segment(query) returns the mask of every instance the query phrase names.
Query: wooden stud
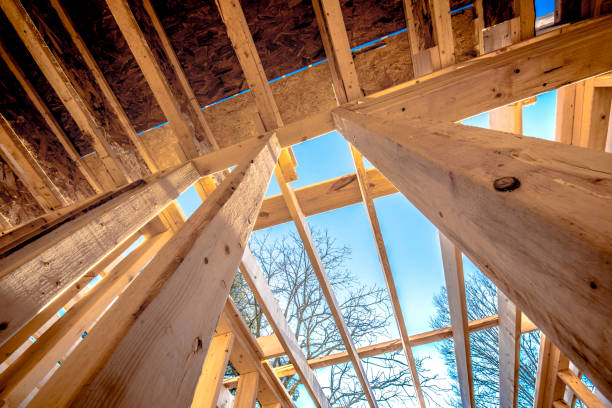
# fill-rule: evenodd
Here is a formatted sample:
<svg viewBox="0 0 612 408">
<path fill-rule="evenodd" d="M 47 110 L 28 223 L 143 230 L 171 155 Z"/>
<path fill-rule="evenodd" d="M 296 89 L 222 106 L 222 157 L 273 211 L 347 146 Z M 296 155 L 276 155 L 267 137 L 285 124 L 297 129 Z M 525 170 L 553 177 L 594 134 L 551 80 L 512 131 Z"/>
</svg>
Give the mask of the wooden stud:
<svg viewBox="0 0 612 408">
<path fill-rule="evenodd" d="M 515 407 L 518 401 L 518 397 L 520 358 L 521 313 L 513 302 L 498 289 L 498 303 L 499 325 L 498 333 L 500 392 L 500 407 L 509 408 Z"/>
<path fill-rule="evenodd" d="M 113 270 L 85 295 L 85 297 L 67 311 L 65 315 L 46 331 L 13 363 L 0 376 L 0 398 L 12 405 L 18 406 L 28 395 L 31 391 L 64 356 L 83 333 L 88 333 L 97 320 L 104 312 L 108 306 L 125 288 L 146 264 L 170 238 L 173 233 L 162 233 L 144 242 L 117 265 Z"/>
<path fill-rule="evenodd" d="M 475 407 L 471 358 L 470 342 L 464 280 L 462 257 L 461 253 L 450 240 L 441 233 L 439 235 L 446 286 L 450 316 L 451 320 L 458 380 L 462 403 L 464 407 Z"/>
<path fill-rule="evenodd" d="M 191 404 L 191 408 L 215 408 L 220 396 L 222 382 L 229 360 L 230 354 L 234 339 L 232 332 L 226 332 L 215 335 L 212 340 L 204 362 L 204 366 L 200 375 L 193 400 Z"/>
<path fill-rule="evenodd" d="M 517 0 L 513 2 L 513 12 L 515 17 L 520 17 L 520 39 L 524 41 L 535 36 L 535 0 Z"/>
<path fill-rule="evenodd" d="M 571 387 L 567 386 L 565 390 L 564 396 L 564 400 L 569 406 L 574 407 L 577 399 L 576 394 Z M 569 369 L 579 380 L 582 376 L 582 373 L 574 364 L 570 362 L 568 370 Z"/>
<path fill-rule="evenodd" d="M 51 211 L 66 204 L 66 200 L 60 193 L 19 137 L 15 132 L 6 118 L 0 113 L 0 153 L 4 161 L 8 163 L 13 171 L 20 179 L 39 205 L 46 211 Z"/>
<path fill-rule="evenodd" d="M 164 51 L 168 58 L 182 90 L 188 103 L 187 109 L 194 126 L 198 127 L 199 133 L 205 136 L 210 146 L 209 150 L 218 150 L 219 146 L 207 122 L 204 117 L 204 115 L 191 86 L 185 74 L 167 35 L 152 5 L 150 0 L 143 0 L 143 6 L 148 15 L 159 38 Z"/>
<path fill-rule="evenodd" d="M 606 379 L 612 376 L 612 363 L 605 340 L 612 321 L 608 308 L 612 286 L 610 264 L 599 260 L 612 258 L 611 220 L 597 216 L 612 210 L 606 174 L 612 173 L 612 164 L 607 154 L 532 138 L 519 137 L 501 132 L 452 124 L 434 124 L 418 121 L 391 121 L 338 108 L 334 112 L 338 128 L 406 197 L 467 255 L 512 301 L 530 317 L 593 382 L 604 394 L 612 392 Z M 549 270 L 555 271 L 557 285 L 550 286 Z M 564 259 L 551 259 L 549 253 L 565 253 Z M 562 305 L 573 304 L 571 311 Z M 578 271 L 589 270 L 588 276 Z M 548 192 L 540 195 L 542 187 Z M 593 184 L 594 179 L 604 181 Z"/>
<path fill-rule="evenodd" d="M 308 365 L 305 357 L 300 347 L 267 282 L 265 276 L 258 265 L 257 261 L 248 248 L 247 248 L 244 253 L 240 267 L 242 273 L 257 301 L 287 354 L 297 370 L 301 380 L 311 397 L 317 407 L 331 407 L 324 393 L 313 372 Z"/>
<path fill-rule="evenodd" d="M 258 379 L 259 375 L 258 372 L 252 372 L 240 376 L 240 381 L 239 379 L 236 395 L 234 401 L 234 408 L 254 408 L 256 400 Z"/>
<path fill-rule="evenodd" d="M 104 315 L 88 335 L 88 340 L 79 344 L 57 372 L 48 381 L 34 398 L 30 406 L 64 405 L 74 399 L 73 404 L 89 406 L 143 405 L 164 407 L 190 404 L 217 321 L 225 303 L 244 248 L 280 149 L 275 137 L 271 136 L 253 157 L 244 161 L 234 170 L 162 249 Z M 161 377 L 180 381 L 162 381 Z M 112 387 L 104 386 L 110 379 Z M 158 384 L 152 388 L 146 384 Z"/>
<path fill-rule="evenodd" d="M 0 41 L 0 56 L 18 81 L 33 104 L 45 121 L 47 125 L 62 145 L 70 158 L 77 166 L 87 181 L 97 193 L 101 193 L 103 189 L 90 168 L 84 162 L 72 143 L 50 111 L 47 106 L 21 69 Z"/>
<path fill-rule="evenodd" d="M 0 260 L 0 292 L 4 294 L 0 298 L 0 321 L 7 325 L 0 333 L 1 344 L 25 324 L 55 296 L 85 273 L 91 267 L 150 220 L 172 200 L 201 177 L 190 162 L 175 169 L 165 171 L 153 176 L 147 181 L 136 183 L 133 188 L 73 220 L 62 225 L 37 239 L 28 245 L 13 252 Z"/>
<path fill-rule="evenodd" d="M 450 10 L 450 2 L 447 0 L 430 0 L 432 15 L 432 21 L 434 29 L 436 35 L 437 45 L 439 51 L 441 67 L 446 67 L 455 64 L 453 29 L 452 28 Z"/>
<path fill-rule="evenodd" d="M 98 124 L 86 103 L 75 89 L 68 77 L 53 54 L 19 0 L 1 1 L 0 6 L 3 10 L 35 61 L 81 130 L 92 139 L 97 154 L 117 187 L 128 182 L 125 169 L 107 140 L 104 129 Z"/>
<path fill-rule="evenodd" d="M 584 383 L 569 369 L 558 371 L 557 376 L 565 383 L 567 387 L 571 388 L 572 390 L 583 403 L 587 408 L 605 408 L 604 404 L 596 398 L 592 391 L 588 389 Z"/>
<path fill-rule="evenodd" d="M 195 144 L 193 130 L 189 127 L 182 114 L 180 106 L 160 68 L 158 63 L 149 46 L 126 0 L 107 0 L 106 3 L 119 27 L 157 101 L 175 134 L 186 157 L 190 159 L 198 156 L 198 149 Z"/>
</svg>

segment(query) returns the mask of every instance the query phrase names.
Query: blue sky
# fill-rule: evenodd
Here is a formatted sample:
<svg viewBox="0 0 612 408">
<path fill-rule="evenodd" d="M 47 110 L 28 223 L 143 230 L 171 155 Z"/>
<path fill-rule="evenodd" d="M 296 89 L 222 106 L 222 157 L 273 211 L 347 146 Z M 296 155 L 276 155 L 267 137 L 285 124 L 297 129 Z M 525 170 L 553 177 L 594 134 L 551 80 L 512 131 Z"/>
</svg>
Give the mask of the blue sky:
<svg viewBox="0 0 612 408">
<path fill-rule="evenodd" d="M 444 281 L 437 229 L 413 206 L 400 193 L 376 199 L 375 204 L 409 333 L 414 334 L 430 330 L 429 319 L 435 312 L 432 299 L 444 285 Z M 349 246 L 352 250 L 352 256 L 346 265 L 359 281 L 368 285 L 374 284 L 385 287 L 382 273 L 368 221 L 364 205 L 361 203 L 309 217 L 308 222 L 313 228 L 326 229 L 339 245 Z M 297 172 L 299 179 L 292 183 L 294 189 L 354 172 L 354 167 L 347 142 L 336 131 L 292 147 L 298 162 Z M 523 134 L 554 141 L 554 123 L 556 99 L 556 90 L 539 96 L 535 104 L 523 108 Z M 430 357 L 426 366 L 431 371 L 440 374 L 443 387 L 449 380 L 446 376 L 446 369 L 434 345 L 414 347 L 415 357 Z M 202 203 L 193 187 L 180 196 L 178 202 L 188 216 Z M 291 222 L 264 230 L 278 238 L 296 229 Z M 488 128 L 488 114 L 485 113 L 462 121 L 467 125 Z M 536 15 L 541 16 L 554 11 L 554 2 L 536 0 Z M 302 392 L 297 406 L 304 407 L 314 406 L 306 392 Z M 272 178 L 265 197 L 281 193 L 276 181 Z M 398 337 L 395 321 L 389 321 L 389 331 L 392 338 Z M 326 370 L 317 370 L 317 376 L 324 385 Z M 477 269 L 469 263 L 465 265 L 466 273 Z M 444 395 L 440 395 L 438 402 L 444 406 Z"/>
</svg>

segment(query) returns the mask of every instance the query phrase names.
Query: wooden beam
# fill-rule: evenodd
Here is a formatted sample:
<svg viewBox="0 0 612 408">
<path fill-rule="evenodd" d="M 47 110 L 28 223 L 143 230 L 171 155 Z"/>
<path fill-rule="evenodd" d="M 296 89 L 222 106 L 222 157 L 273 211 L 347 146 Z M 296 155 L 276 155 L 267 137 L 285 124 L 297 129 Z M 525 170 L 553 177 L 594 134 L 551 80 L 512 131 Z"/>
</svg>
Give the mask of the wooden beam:
<svg viewBox="0 0 612 408">
<path fill-rule="evenodd" d="M 66 204 L 66 200 L 60 193 L 36 160 L 29 151 L 22 140 L 15 132 L 6 118 L 0 113 L 0 153 L 4 161 L 8 163 L 13 171 L 20 179 L 39 205 L 46 211 L 51 211 Z"/>
<path fill-rule="evenodd" d="M 361 358 L 365 358 L 402 350 L 403 346 L 401 339 L 396 339 L 369 346 L 363 347 L 357 350 Z M 443 328 L 414 335 L 409 338 L 412 346 L 414 347 L 435 342 L 453 337 L 453 332 L 452 327 Z M 350 361 L 349 355 L 345 352 L 341 352 L 308 360 L 308 364 L 314 369 L 321 368 L 343 363 Z M 498 316 L 494 315 L 486 318 L 476 320 L 468 322 L 468 328 L 469 332 L 473 332 L 498 326 Z M 291 365 L 280 366 L 275 369 L 276 374 L 280 377 L 292 376 L 296 374 L 295 368 Z M 538 329 L 533 325 L 523 320 L 522 333 L 533 331 Z M 231 378 L 224 380 L 225 387 L 231 387 L 235 386 L 236 378 Z M 264 359 L 273 358 L 268 355 L 264 355 Z"/>
<path fill-rule="evenodd" d="M 567 386 L 566 387 L 564 394 L 564 400 L 569 406 L 574 407 L 576 400 L 577 399 L 576 394 L 571 387 Z M 571 371 L 579 380 L 582 376 L 582 372 L 574 364 L 570 362 L 568 370 Z"/>
<path fill-rule="evenodd" d="M 550 406 L 552 399 L 552 384 L 555 380 L 556 374 L 554 363 L 558 350 L 551 342 L 549 338 L 547 338 L 545 334 L 541 332 L 540 335 L 540 341 L 534 396 L 534 408 L 542 408 Z"/>
<path fill-rule="evenodd" d="M 520 36 L 521 40 L 525 40 L 534 37 L 535 33 L 535 24 L 536 20 L 535 11 L 535 0 L 517 0 L 513 2 L 513 8 L 514 16 L 520 18 Z"/>
<path fill-rule="evenodd" d="M 296 198 L 305 215 L 309 216 L 340 208 L 360 202 L 362 199 L 356 174 L 352 173 L 301 188 L 295 189 Z M 291 221 L 292 219 L 282 194 L 266 198 L 263 203 L 259 214 L 255 229 L 261 229 Z M 373 199 L 396 193 L 397 189 L 376 169 L 366 169 L 365 179 L 371 198 Z"/>
<path fill-rule="evenodd" d="M 291 185 L 286 182 L 278 165 L 275 169 L 275 175 L 284 197 L 288 208 L 304 246 L 304 247 L 320 285 L 344 344 L 348 352 L 358 378 L 371 406 L 376 406 L 376 402 L 374 398 L 361 361 L 358 355 L 349 330 L 341 313 L 339 305 L 334 293 L 322 262 L 303 213 L 300 207 Z"/>
<path fill-rule="evenodd" d="M 72 143 L 50 111 L 45 103 L 11 55 L 10 55 L 0 40 L 0 56 L 22 87 L 30 100 L 43 118 L 46 124 L 62 145 L 70 158 L 76 164 L 80 171 L 88 182 L 97 193 L 101 193 L 103 190 L 101 185 L 96 178 L 92 171 L 83 160 Z"/>
<path fill-rule="evenodd" d="M 267 131 L 282 127 L 283 123 L 278 108 L 276 104 L 259 56 L 239 1 L 237 0 L 216 0 L 217 7 L 227 30 L 227 34 L 231 42 L 249 87 L 253 93 L 259 114 L 264 126 Z"/>
<path fill-rule="evenodd" d="M 436 39 L 437 46 L 439 53 L 440 66 L 443 68 L 455 64 L 453 31 L 451 22 L 450 7 L 450 2 L 446 0 L 430 0 L 432 15 L 432 21 Z"/>
<path fill-rule="evenodd" d="M 498 333 L 500 392 L 500 406 L 506 408 L 512 408 L 516 406 L 518 401 L 519 376 L 520 360 L 521 313 L 513 302 L 502 292 L 498 288 L 498 302 L 499 326 Z"/>
<path fill-rule="evenodd" d="M 611 220 L 597 216 L 612 210 L 612 191 L 606 181 L 611 181 L 612 163 L 605 153 L 495 131 L 452 124 L 434 124 L 418 121 L 391 121 L 338 108 L 334 112 L 337 125 L 344 136 L 352 143 L 422 212 L 447 236 L 522 310 L 530 317 L 593 382 L 605 394 L 612 394 L 612 387 L 607 379 L 612 377 L 612 357 L 608 352 L 606 331 L 612 327 L 612 317 L 608 308 L 612 286 L 610 263 L 602 260 L 612 259 Z M 549 270 L 555 271 L 557 285 L 550 285 Z M 549 253 L 565 253 L 563 259 L 551 259 Z M 547 194 L 539 194 L 540 188 L 546 188 Z"/>
<path fill-rule="evenodd" d="M 576 395 L 583 403 L 587 408 L 605 408 L 604 404 L 596 398 L 592 391 L 588 389 L 586 385 L 571 371 L 569 369 L 565 369 L 558 372 L 558 377 L 565 383 L 567 387 L 571 388 Z"/>
<path fill-rule="evenodd" d="M 164 208 L 183 191 L 201 177 L 192 164 L 188 163 L 176 169 L 165 171 L 153 176 L 147 181 L 137 182 L 134 188 L 77 218 L 60 226 L 0 260 L 0 321 L 5 323 L 0 335 L 1 344 L 25 324 L 55 296 L 85 273 L 108 253 L 127 239 Z"/>
<path fill-rule="evenodd" d="M 67 311 L 65 315 L 46 331 L 14 362 L 5 371 L 0 374 L 0 399 L 7 402 L 12 406 L 18 406 L 29 394 L 32 390 L 64 357 L 83 333 L 88 333 L 97 320 L 112 302 L 126 287 L 146 264 L 170 238 L 172 233 L 168 232 L 159 234 L 145 241 L 124 259 L 77 303 Z"/>
<path fill-rule="evenodd" d="M 134 145 L 138 153 L 145 162 L 151 173 L 155 173 L 160 170 L 152 154 L 149 150 L 140 136 L 135 131 L 128 117 L 106 79 L 103 73 L 85 43 L 81 36 L 76 29 L 71 19 L 60 2 L 60 0 L 51 0 L 51 6 L 53 7 L 64 27 L 70 36 L 75 46 L 107 101 L 111 111 L 115 114 L 124 133 Z"/>
<path fill-rule="evenodd" d="M 446 286 L 453 336 L 457 374 L 462 403 L 464 407 L 475 407 L 471 358 L 470 342 L 464 280 L 462 257 L 461 253 L 450 240 L 441 233 L 439 235 Z"/>
<path fill-rule="evenodd" d="M 115 406 L 119 404 L 157 406 L 186 406 L 190 404 L 203 366 L 203 362 L 253 224 L 280 149 L 276 138 L 272 136 L 250 160 L 243 161 L 222 183 L 144 269 L 88 334 L 88 340 L 80 343 L 34 398 L 30 406 L 64 405 L 73 400 L 74 406 Z M 113 382 L 111 387 L 101 386 L 109 381 Z M 167 382 L 161 378 L 181 380 Z"/>
<path fill-rule="evenodd" d="M 240 269 L 252 292 L 283 347 L 292 362 L 297 369 L 300 379 L 317 407 L 331 407 L 320 385 L 313 372 L 308 365 L 306 358 L 291 329 L 266 280 L 265 276 L 258 265 L 257 261 L 247 247 L 244 254 L 240 265 Z"/>
<path fill-rule="evenodd" d="M 195 394 L 191 406 L 193 408 L 215 408 L 219 398 L 222 387 L 222 382 L 229 360 L 230 353 L 233 345 L 234 337 L 231 332 L 217 333 L 212 340 L 204 362 L 204 365 L 197 384 Z"/>
<path fill-rule="evenodd" d="M 607 46 L 612 38 L 612 15 L 594 20 L 579 23 L 542 35 L 531 40 L 507 47 L 503 51 L 474 59 L 419 80 L 414 80 L 364 98 L 356 109 L 361 112 L 375 114 L 384 118 L 426 118 L 453 122 L 548 91 L 572 82 L 609 71 L 612 64 L 612 51 L 608 52 Z"/>
<path fill-rule="evenodd" d="M 107 4 L 124 37 L 159 105 L 167 119 L 186 157 L 190 159 L 198 156 L 198 149 L 194 141 L 195 136 L 193 131 L 188 125 L 181 112 L 181 108 L 167 81 L 162 72 L 158 62 L 151 50 L 126 0 L 106 0 Z"/>
<path fill-rule="evenodd" d="M 257 392 L 257 387 L 259 375 L 257 371 L 249 373 L 240 376 L 240 381 L 239 379 L 236 395 L 234 401 L 234 408 L 253 408 L 255 407 Z"/>
<path fill-rule="evenodd" d="M 119 186 L 127 183 L 126 172 L 115 152 L 106 139 L 104 129 L 98 124 L 86 103 L 75 89 L 69 79 L 24 8 L 18 0 L 7 0 L 0 3 L 1 7 L 44 75 L 78 126 L 93 142 L 97 154 L 114 183 Z"/>
<path fill-rule="evenodd" d="M 183 94 L 188 103 L 187 110 L 193 124 L 198 130 L 198 133 L 205 137 L 209 145 L 208 150 L 218 150 L 219 146 L 209 126 L 204 117 L 203 112 L 185 74 L 167 35 L 152 5 L 150 0 L 143 0 L 143 6 L 150 19 L 155 30 L 158 36 L 164 51 L 168 58 Z"/>
</svg>

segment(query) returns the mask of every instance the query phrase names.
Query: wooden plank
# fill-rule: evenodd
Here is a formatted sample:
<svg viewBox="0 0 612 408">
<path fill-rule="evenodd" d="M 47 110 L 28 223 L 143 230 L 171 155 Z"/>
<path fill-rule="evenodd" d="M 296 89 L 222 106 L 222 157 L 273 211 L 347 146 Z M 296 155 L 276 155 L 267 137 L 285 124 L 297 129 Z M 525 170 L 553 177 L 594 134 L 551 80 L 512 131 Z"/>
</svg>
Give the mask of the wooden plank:
<svg viewBox="0 0 612 408">
<path fill-rule="evenodd" d="M 244 253 L 240 267 L 243 276 L 247 282 L 257 302 L 262 309 L 268 321 L 286 352 L 290 360 L 296 368 L 302 382 L 317 407 L 331 407 L 324 393 L 313 372 L 308 365 L 306 358 L 295 337 L 263 274 L 255 258 L 247 247 Z"/>
<path fill-rule="evenodd" d="M 602 87 L 595 87 L 594 79 L 587 79 L 584 83 L 584 91 L 581 96 L 584 98 L 581 104 L 582 109 L 580 125 L 579 129 L 574 128 L 574 137 L 571 144 L 598 150 L 604 150 L 608 131 L 609 117 L 610 107 L 612 103 L 612 88 Z M 576 97 L 580 97 L 577 92 Z"/>
<path fill-rule="evenodd" d="M 518 401 L 518 397 L 520 358 L 521 313 L 513 302 L 502 292 L 498 288 L 498 303 L 499 325 L 498 334 L 500 390 L 500 406 L 507 408 L 515 407 Z"/>
<path fill-rule="evenodd" d="M 396 339 L 358 349 L 359 357 L 364 358 L 371 357 L 391 352 L 402 350 L 403 344 L 401 339 Z M 453 331 L 451 327 L 444 328 L 414 335 L 409 338 L 413 347 L 421 345 L 428 344 L 453 337 Z M 343 363 L 350 361 L 348 353 L 343 352 L 333 354 L 308 360 L 308 364 L 314 369 L 321 368 Z M 469 332 L 483 330 L 497 326 L 499 318 L 495 315 L 489 317 L 468 322 L 468 328 Z M 283 377 L 295 375 L 296 371 L 292 364 L 278 367 L 274 370 L 279 377 Z M 523 321 L 522 330 L 523 333 L 537 330 L 536 326 L 530 325 Z M 235 386 L 235 378 L 224 380 L 224 385 L 227 387 Z M 264 359 L 271 358 L 270 356 L 264 355 Z"/>
<path fill-rule="evenodd" d="M 22 87 L 30 100 L 43 118 L 48 127 L 58 139 L 61 144 L 72 161 L 76 164 L 80 171 L 88 182 L 97 193 L 101 193 L 103 190 L 101 185 L 96 178 L 92 171 L 83 160 L 72 143 L 50 111 L 45 103 L 21 69 L 0 41 L 0 56 Z"/>
<path fill-rule="evenodd" d="M 239 165 L 188 220 L 104 315 L 88 335 L 88 340 L 79 344 L 62 366 L 41 389 L 29 406 L 65 405 L 73 399 L 74 406 L 132 406 L 136 405 L 159 406 L 188 406 L 191 402 L 208 348 L 253 224 L 274 164 L 280 150 L 277 140 L 272 136 L 255 156 Z"/>
<path fill-rule="evenodd" d="M 162 172 L 135 188 L 75 219 L 62 225 L 28 245 L 15 251 L 0 261 L 0 321 L 5 322 L 6 326 L 0 333 L 0 339 L 2 343 L 25 324 L 55 296 L 86 272 L 109 252 L 119 245 L 150 220 L 170 202 L 201 177 L 190 162 L 176 169 Z"/>
<path fill-rule="evenodd" d="M 403 344 L 403 348 L 409 367 L 410 372 L 418 399 L 421 408 L 425 408 L 425 401 L 418 376 L 416 365 L 412 352 L 411 346 L 407 329 L 395 283 L 382 234 L 373 200 L 369 192 L 368 186 L 366 183 L 366 173 L 362 155 L 351 145 L 350 147 L 356 170 L 357 177 L 362 199 L 365 205 L 369 223 L 371 228 L 385 281 L 390 297 L 395 319 Z"/>
<path fill-rule="evenodd" d="M 557 376 L 571 389 L 583 403 L 587 408 L 605 408 L 604 404 L 595 397 L 595 396 L 577 376 L 573 372 L 568 369 L 558 371 Z"/>
<path fill-rule="evenodd" d="M 197 99 L 177 57 L 175 52 L 151 3 L 150 0 L 143 0 L 143 6 L 150 19 L 162 45 L 163 49 L 169 60 L 185 98 L 188 102 L 187 110 L 193 124 L 198 128 L 198 132 L 205 137 L 209 145 L 209 150 L 218 150 L 219 146 L 209 126 L 204 117 L 203 111 L 199 105 Z"/>
<path fill-rule="evenodd" d="M 65 315 L 46 331 L 14 362 L 0 375 L 0 397 L 11 405 L 18 406 L 28 395 L 31 391 L 54 367 L 66 354 L 83 333 L 88 333 L 97 320 L 104 312 L 109 305 L 126 287 L 146 264 L 170 238 L 172 233 L 168 232 L 159 234 L 145 241 L 124 259 L 77 303 L 67 311 Z"/>
<path fill-rule="evenodd" d="M 515 16 L 520 18 L 520 36 L 521 40 L 525 40 L 531 38 L 535 35 L 535 25 L 536 21 L 535 10 L 535 0 L 517 0 L 513 2 L 513 11 Z"/>
<path fill-rule="evenodd" d="M 534 397 L 534 408 L 542 408 L 550 406 L 552 399 L 552 385 L 556 379 L 556 373 L 555 360 L 558 361 L 558 350 L 544 333 L 540 333 L 540 340 Z"/>
<path fill-rule="evenodd" d="M 236 395 L 234 401 L 234 408 L 254 408 L 256 403 L 257 389 L 258 379 L 259 375 L 258 372 L 252 372 L 240 376 L 240 381 L 239 379 Z"/>
<path fill-rule="evenodd" d="M 215 408 L 220 396 L 220 392 L 225 387 L 221 387 L 223 378 L 227 367 L 234 338 L 231 332 L 224 333 L 215 335 L 212 340 L 204 362 L 204 365 L 197 384 L 193 400 L 191 404 L 191 408 Z"/>
<path fill-rule="evenodd" d="M 435 40 L 431 16 L 430 2 L 425 0 L 403 0 L 404 12 L 410 41 L 411 53 L 414 56 L 422 52 L 435 46 Z M 420 76 L 423 74 L 418 74 L 415 70 L 415 76 Z M 432 70 L 424 73 L 432 72 L 433 68 Z"/>
<path fill-rule="evenodd" d="M 96 83 L 102 92 L 108 103 L 110 110 L 115 114 L 122 129 L 125 134 L 134 145 L 138 153 L 144 161 L 151 172 L 154 173 L 160 170 L 152 154 L 144 143 L 141 137 L 136 132 L 116 96 L 112 90 L 100 68 L 80 35 L 76 29 L 70 17 L 66 12 L 59 0 L 51 0 L 51 6 L 53 7 L 64 27 L 70 36 L 75 46 L 92 75 Z"/>
<path fill-rule="evenodd" d="M 410 81 L 363 99 L 356 109 L 363 113 L 371 113 L 386 118 L 426 118 L 453 122 L 551 90 L 566 84 L 609 71 L 612 64 L 612 53 L 607 46 L 612 38 L 612 15 L 565 27 L 521 43 L 507 47 L 503 50 L 471 60 L 422 79 Z"/>
<path fill-rule="evenodd" d="M 59 192 L 55 186 L 18 136 L 4 116 L 0 113 L 0 153 L 4 161 L 9 164 L 14 173 L 15 172 L 39 205 L 46 211 L 51 211 L 66 204 L 66 200 Z"/>
<path fill-rule="evenodd" d="M 556 141 L 568 144 L 572 144 L 576 93 L 576 84 L 571 84 L 557 90 L 556 118 L 555 127 L 555 139 Z"/>
<path fill-rule="evenodd" d="M 353 173 L 294 190 L 297 200 L 305 215 L 309 216 L 359 203 L 362 199 L 356 174 Z M 266 198 L 263 203 L 254 229 L 261 229 L 291 221 L 291 217 L 282 194 Z M 397 189 L 376 169 L 366 169 L 365 179 L 370 194 L 373 199 L 396 193 Z"/>
<path fill-rule="evenodd" d="M 304 248 L 307 254 L 320 285 L 344 344 L 348 352 L 358 378 L 371 406 L 377 405 L 372 392 L 360 359 L 358 355 L 349 330 L 341 313 L 339 305 L 334 293 L 310 231 L 291 185 L 285 181 L 278 165 L 275 169 L 275 175 L 300 237 L 304 244 Z"/>
<path fill-rule="evenodd" d="M 159 64 L 151 50 L 126 0 L 106 0 L 107 4 L 124 37 L 159 105 L 167 119 L 186 157 L 190 159 L 198 156 L 198 149 L 194 142 L 194 135 L 192 129 L 190 129 L 181 112 L 181 108 L 160 68 Z"/>
<path fill-rule="evenodd" d="M 565 390 L 564 396 L 564 400 L 569 406 L 574 407 L 577 398 L 575 393 L 572 388 L 568 386 Z M 579 379 L 582 377 L 582 373 L 574 364 L 570 362 L 569 366 L 569 370 Z"/>
<path fill-rule="evenodd" d="M 109 253 L 106 257 L 97 264 L 93 268 L 67 288 L 58 296 L 48 304 L 33 318 L 24 326 L 6 341 L 0 348 L 0 360 L 7 358 L 13 353 L 31 336 L 35 336 L 35 333 L 45 324 L 65 305 L 72 299 L 79 294 L 86 285 L 110 264 L 141 236 L 140 232 L 136 232 L 122 244 Z"/>
<path fill-rule="evenodd" d="M 256 339 L 264 354 L 265 359 L 269 359 L 279 357 L 287 354 L 286 353 L 285 349 L 278 339 L 275 333 L 270 335 L 256 338 Z"/>
<path fill-rule="evenodd" d="M 450 2 L 447 0 L 430 0 L 430 2 L 432 13 L 432 21 L 435 33 L 440 57 L 439 57 L 441 67 L 446 67 L 455 64 L 453 29 L 452 28 L 450 10 Z"/>
<path fill-rule="evenodd" d="M 19 0 L 9 0 L 0 2 L 1 7 L 44 75 L 80 129 L 93 141 L 96 152 L 116 186 L 127 184 L 126 172 L 114 151 L 106 139 L 104 129 L 98 124 L 86 103 L 75 89 L 68 77 L 53 54 Z"/>
<path fill-rule="evenodd" d="M 426 216 L 447 236 L 522 310 L 546 333 L 577 366 L 581 368 L 604 394 L 612 393 L 612 388 L 606 378 L 612 378 L 612 359 L 607 342 L 612 325 L 612 316 L 609 308 L 612 283 L 611 264 L 605 260 L 612 258 L 612 220 L 599 216 L 612 210 L 612 177 L 612 163 L 605 153 L 532 138 L 521 137 L 501 132 L 452 124 L 434 124 L 418 121 L 390 121 L 338 108 L 334 113 L 339 130 Z M 556 285 L 550 285 L 549 270 L 555 271 Z M 563 259 L 551 259 L 549 253 L 565 253 Z M 539 193 L 543 187 L 548 192 L 544 195 Z M 588 277 L 580 271 L 589 270 Z"/>
<path fill-rule="evenodd" d="M 216 1 L 219 12 L 227 30 L 227 34 L 230 39 L 249 87 L 253 92 L 258 111 L 264 126 L 267 131 L 282 127 L 283 123 L 278 108 L 276 104 L 259 56 L 239 1 L 235 0 L 218 0 Z"/>
<path fill-rule="evenodd" d="M 464 407 L 475 407 L 471 358 L 470 342 L 464 280 L 462 257 L 461 253 L 450 240 L 441 233 L 439 235 L 446 286 L 453 336 L 457 374 L 462 403 Z"/>
</svg>

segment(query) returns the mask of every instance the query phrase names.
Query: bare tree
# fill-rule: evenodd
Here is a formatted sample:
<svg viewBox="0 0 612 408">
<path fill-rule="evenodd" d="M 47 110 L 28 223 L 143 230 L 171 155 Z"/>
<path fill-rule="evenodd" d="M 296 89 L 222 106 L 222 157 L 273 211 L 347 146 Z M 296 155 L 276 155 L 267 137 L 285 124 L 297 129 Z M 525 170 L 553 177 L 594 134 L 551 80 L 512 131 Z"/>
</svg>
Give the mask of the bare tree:
<svg viewBox="0 0 612 408">
<path fill-rule="evenodd" d="M 499 407 L 499 373 L 498 350 L 498 332 L 497 327 L 471 333 L 470 339 L 476 408 Z M 518 403 L 518 407 L 532 407 L 535 385 L 540 337 L 539 331 L 521 334 Z M 495 285 L 480 272 L 467 274 L 465 282 L 468 319 L 473 320 L 482 318 L 497 314 L 497 290 Z M 446 288 L 442 287 L 439 294 L 434 296 L 434 304 L 436 308 L 436 313 L 430 320 L 431 327 L 435 329 L 450 326 L 450 320 Z M 453 380 L 457 379 L 453 340 L 447 340 L 439 343 L 438 349 L 442 355 L 448 368 L 448 374 Z M 459 390 L 455 380 L 453 386 L 454 398 L 449 403 L 454 406 L 461 406 Z"/>
<path fill-rule="evenodd" d="M 278 239 L 271 239 L 270 235 L 258 233 L 251 237 L 250 248 L 257 259 L 275 295 L 307 358 L 310 359 L 344 351 L 344 345 L 302 243 L 297 234 L 290 234 Z M 338 246 L 326 231 L 313 230 L 313 236 L 329 278 L 340 303 L 341 310 L 357 346 L 369 345 L 389 337 L 387 327 L 393 320 L 386 289 L 365 285 L 346 269 L 345 262 L 351 255 L 351 249 L 345 246 Z M 377 399 L 382 405 L 402 404 L 415 398 L 409 370 L 402 353 L 396 352 L 365 359 L 366 370 Z M 350 362 L 318 370 L 317 375 L 333 406 L 349 407 L 367 401 Z M 238 273 L 231 291 L 232 297 L 256 337 L 271 334 L 271 329 L 242 276 Z M 422 360 L 417 361 L 423 387 L 433 392 L 438 390 L 433 383 L 434 377 L 427 377 L 427 372 L 423 369 Z M 282 379 L 289 392 L 297 400 L 300 382 L 297 376 Z M 286 356 L 273 360 L 273 367 L 290 363 Z"/>
</svg>

